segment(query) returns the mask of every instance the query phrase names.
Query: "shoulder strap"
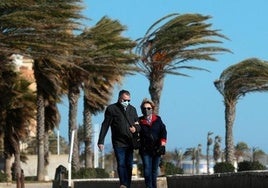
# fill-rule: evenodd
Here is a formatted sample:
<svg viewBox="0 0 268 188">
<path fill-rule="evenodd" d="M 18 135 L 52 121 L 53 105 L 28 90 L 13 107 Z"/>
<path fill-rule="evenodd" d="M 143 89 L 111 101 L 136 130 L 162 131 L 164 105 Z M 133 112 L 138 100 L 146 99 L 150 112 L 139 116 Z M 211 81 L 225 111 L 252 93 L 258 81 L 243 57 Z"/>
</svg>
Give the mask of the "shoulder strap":
<svg viewBox="0 0 268 188">
<path fill-rule="evenodd" d="M 127 121 L 130 127 L 132 127 L 132 126 L 129 120 L 126 115 L 126 111 L 124 109 L 117 106 L 120 110 L 123 115 Z"/>
</svg>

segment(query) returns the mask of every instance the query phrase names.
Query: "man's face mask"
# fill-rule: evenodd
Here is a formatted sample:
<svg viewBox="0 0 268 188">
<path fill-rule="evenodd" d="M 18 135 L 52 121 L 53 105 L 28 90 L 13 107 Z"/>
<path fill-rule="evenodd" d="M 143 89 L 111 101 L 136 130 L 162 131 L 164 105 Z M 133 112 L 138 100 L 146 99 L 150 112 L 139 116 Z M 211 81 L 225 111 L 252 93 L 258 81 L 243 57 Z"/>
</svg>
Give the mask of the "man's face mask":
<svg viewBox="0 0 268 188">
<path fill-rule="evenodd" d="M 121 104 L 125 109 L 129 104 L 130 100 L 124 100 L 124 98 L 121 102 Z"/>
</svg>

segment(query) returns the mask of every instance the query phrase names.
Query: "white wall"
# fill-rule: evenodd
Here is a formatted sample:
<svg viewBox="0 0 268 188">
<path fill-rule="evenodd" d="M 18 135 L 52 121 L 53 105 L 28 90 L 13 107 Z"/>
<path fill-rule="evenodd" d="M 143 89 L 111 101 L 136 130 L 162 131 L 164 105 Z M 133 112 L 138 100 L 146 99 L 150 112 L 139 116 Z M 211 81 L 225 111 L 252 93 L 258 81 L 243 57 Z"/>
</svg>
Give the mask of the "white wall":
<svg viewBox="0 0 268 188">
<path fill-rule="evenodd" d="M 46 179 L 47 181 L 52 180 L 54 179 L 56 168 L 60 165 L 62 165 L 68 169 L 68 154 L 64 154 L 66 155 L 50 155 L 49 158 L 49 164 L 48 166 Z M 24 172 L 24 176 L 36 176 L 37 174 L 37 155 L 27 155 L 28 161 L 27 159 L 27 163 L 21 163 L 21 166 Z"/>
</svg>

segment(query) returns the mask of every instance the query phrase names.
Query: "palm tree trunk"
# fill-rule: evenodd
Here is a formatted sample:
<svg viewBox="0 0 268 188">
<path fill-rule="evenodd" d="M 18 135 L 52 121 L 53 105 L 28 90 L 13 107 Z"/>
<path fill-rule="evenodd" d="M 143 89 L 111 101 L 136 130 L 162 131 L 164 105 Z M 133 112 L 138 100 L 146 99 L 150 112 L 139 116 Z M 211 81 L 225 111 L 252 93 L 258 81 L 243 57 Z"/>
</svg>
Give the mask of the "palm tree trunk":
<svg viewBox="0 0 268 188">
<path fill-rule="evenodd" d="M 20 144 L 19 139 L 15 133 L 9 135 L 12 135 L 9 137 L 9 141 L 11 145 L 14 150 L 14 172 L 15 178 L 17 182 L 17 188 L 21 188 L 21 176 L 22 172 L 21 174 L 22 168 L 21 170 L 20 153 Z"/>
<path fill-rule="evenodd" d="M 163 76 L 159 76 L 160 74 L 156 76 L 152 75 L 150 77 L 150 81 L 149 79 L 150 84 L 149 87 L 149 91 L 151 98 L 152 102 L 153 101 L 155 105 L 154 113 L 157 114 L 159 113 L 160 103 L 160 99 L 163 87 L 164 82 L 164 78 Z"/>
<path fill-rule="evenodd" d="M 19 151 L 15 151 L 14 158 L 15 156 L 15 173 L 17 184 L 17 188 L 21 188 L 23 187 L 22 182 L 22 171 L 20 161 L 20 151 L 18 150 Z"/>
<path fill-rule="evenodd" d="M 12 162 L 11 161 L 11 155 L 8 154 L 8 156 L 6 156 L 5 161 L 5 173 L 7 177 L 7 182 L 12 182 L 12 178 L 11 167 Z"/>
<path fill-rule="evenodd" d="M 197 148 L 196 153 L 196 174 L 199 174 L 200 172 L 199 168 L 200 164 L 200 157 L 201 153 L 199 148 Z"/>
<path fill-rule="evenodd" d="M 84 121 L 83 119 L 84 130 L 84 134 L 85 152 L 85 168 L 91 168 L 93 167 L 92 160 L 92 153 L 91 149 L 92 137 L 92 115 L 89 109 L 89 105 L 87 104 L 87 100 L 85 96 L 84 99 L 84 110 L 83 115 Z"/>
<path fill-rule="evenodd" d="M 37 174 L 37 180 L 40 181 L 44 181 L 45 173 L 44 168 L 45 164 L 44 155 L 44 143 L 45 125 L 45 120 L 44 99 L 42 94 L 37 89 L 37 135 L 38 155 Z"/>
<path fill-rule="evenodd" d="M 195 174 L 195 159 L 192 159 L 192 174 Z"/>
<path fill-rule="evenodd" d="M 69 142 L 71 142 L 71 134 L 73 130 L 77 130 L 77 119 L 78 101 L 80 93 L 79 88 L 75 86 L 70 86 L 68 95 L 69 103 Z M 76 173 L 80 168 L 79 161 L 79 149 L 78 144 L 77 131 L 75 131 L 74 138 L 72 160 L 72 167 Z"/>
<path fill-rule="evenodd" d="M 44 140 L 44 154 L 45 152 L 44 159 L 44 167 L 45 175 L 48 175 L 48 168 L 47 170 L 49 163 L 49 135 L 48 131 L 45 131 Z"/>
<path fill-rule="evenodd" d="M 210 163 L 209 158 L 209 144 L 207 144 L 206 156 L 207 164 L 207 174 L 210 174 L 209 165 L 209 161 Z"/>
<path fill-rule="evenodd" d="M 210 167 L 209 169 L 210 161 L 209 153 L 210 149 L 210 146 L 212 143 L 213 142 L 210 136 L 210 135 L 214 133 L 211 132 L 208 132 L 207 137 L 207 148 L 206 153 L 207 167 L 207 174 L 210 174 Z"/>
<path fill-rule="evenodd" d="M 226 157 L 226 162 L 228 162 L 232 164 L 234 164 L 234 151 L 233 134 L 233 126 L 235 118 L 236 109 L 235 108 L 235 101 L 230 101 L 232 102 L 225 102 L 225 114 L 226 132 L 225 138 L 226 146 L 226 150 L 225 155 L 226 153 L 225 159 Z"/>
</svg>

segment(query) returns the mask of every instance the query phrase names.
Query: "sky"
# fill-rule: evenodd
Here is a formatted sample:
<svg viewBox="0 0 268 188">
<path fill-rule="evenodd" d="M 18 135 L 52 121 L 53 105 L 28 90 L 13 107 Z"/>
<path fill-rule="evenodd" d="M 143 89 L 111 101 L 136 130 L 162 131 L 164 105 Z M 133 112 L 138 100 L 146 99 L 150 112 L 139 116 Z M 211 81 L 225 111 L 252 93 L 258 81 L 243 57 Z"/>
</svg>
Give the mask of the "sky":
<svg viewBox="0 0 268 188">
<path fill-rule="evenodd" d="M 83 23 L 88 27 L 94 26 L 104 15 L 117 20 L 128 28 L 123 35 L 134 40 L 138 38 L 143 37 L 148 28 L 157 20 L 169 14 L 174 13 L 184 14 L 189 13 L 196 13 L 204 15 L 208 15 L 213 17 L 207 21 L 212 24 L 212 29 L 218 29 L 223 34 L 229 38 L 229 40 L 223 40 L 221 47 L 230 49 L 233 53 L 229 53 L 217 55 L 218 62 L 210 62 L 200 61 L 188 62 L 188 65 L 193 65 L 211 70 L 210 72 L 202 71 L 181 71 L 190 75 L 192 77 L 187 77 L 166 75 L 164 82 L 164 86 L 161 97 L 160 108 L 159 114 L 166 125 L 168 134 L 167 145 L 167 150 L 172 151 L 176 149 L 184 151 L 188 148 L 197 147 L 200 143 L 205 154 L 208 131 L 213 133 L 212 138 L 218 136 L 222 136 L 222 150 L 225 146 L 225 122 L 223 97 L 214 86 L 213 82 L 218 79 L 223 71 L 230 66 L 249 58 L 255 57 L 264 60 L 268 60 L 268 29 L 267 14 L 268 0 L 257 0 L 255 1 L 245 0 L 154 0 L 84 0 L 85 9 L 83 13 L 89 20 Z M 243 142 L 247 143 L 250 148 L 256 147 L 268 153 L 268 145 L 267 141 L 268 129 L 268 93 L 248 93 L 244 97 L 239 99 L 236 108 L 236 116 L 233 128 L 234 143 Z M 116 86 L 111 104 L 116 102 L 119 90 L 126 89 L 131 92 L 131 104 L 136 107 L 139 115 L 141 114 L 139 107 L 143 98 L 150 98 L 148 90 L 149 84 L 148 80 L 140 74 L 125 77 L 122 86 Z M 68 103 L 66 99 L 58 106 L 61 114 L 60 135 L 67 138 L 68 128 Z M 103 112 L 93 117 L 93 124 L 101 125 L 103 118 Z M 80 101 L 78 113 L 78 124 L 82 124 L 82 102 Z M 112 142 L 108 134 L 105 140 L 105 144 L 108 145 Z"/>
</svg>

